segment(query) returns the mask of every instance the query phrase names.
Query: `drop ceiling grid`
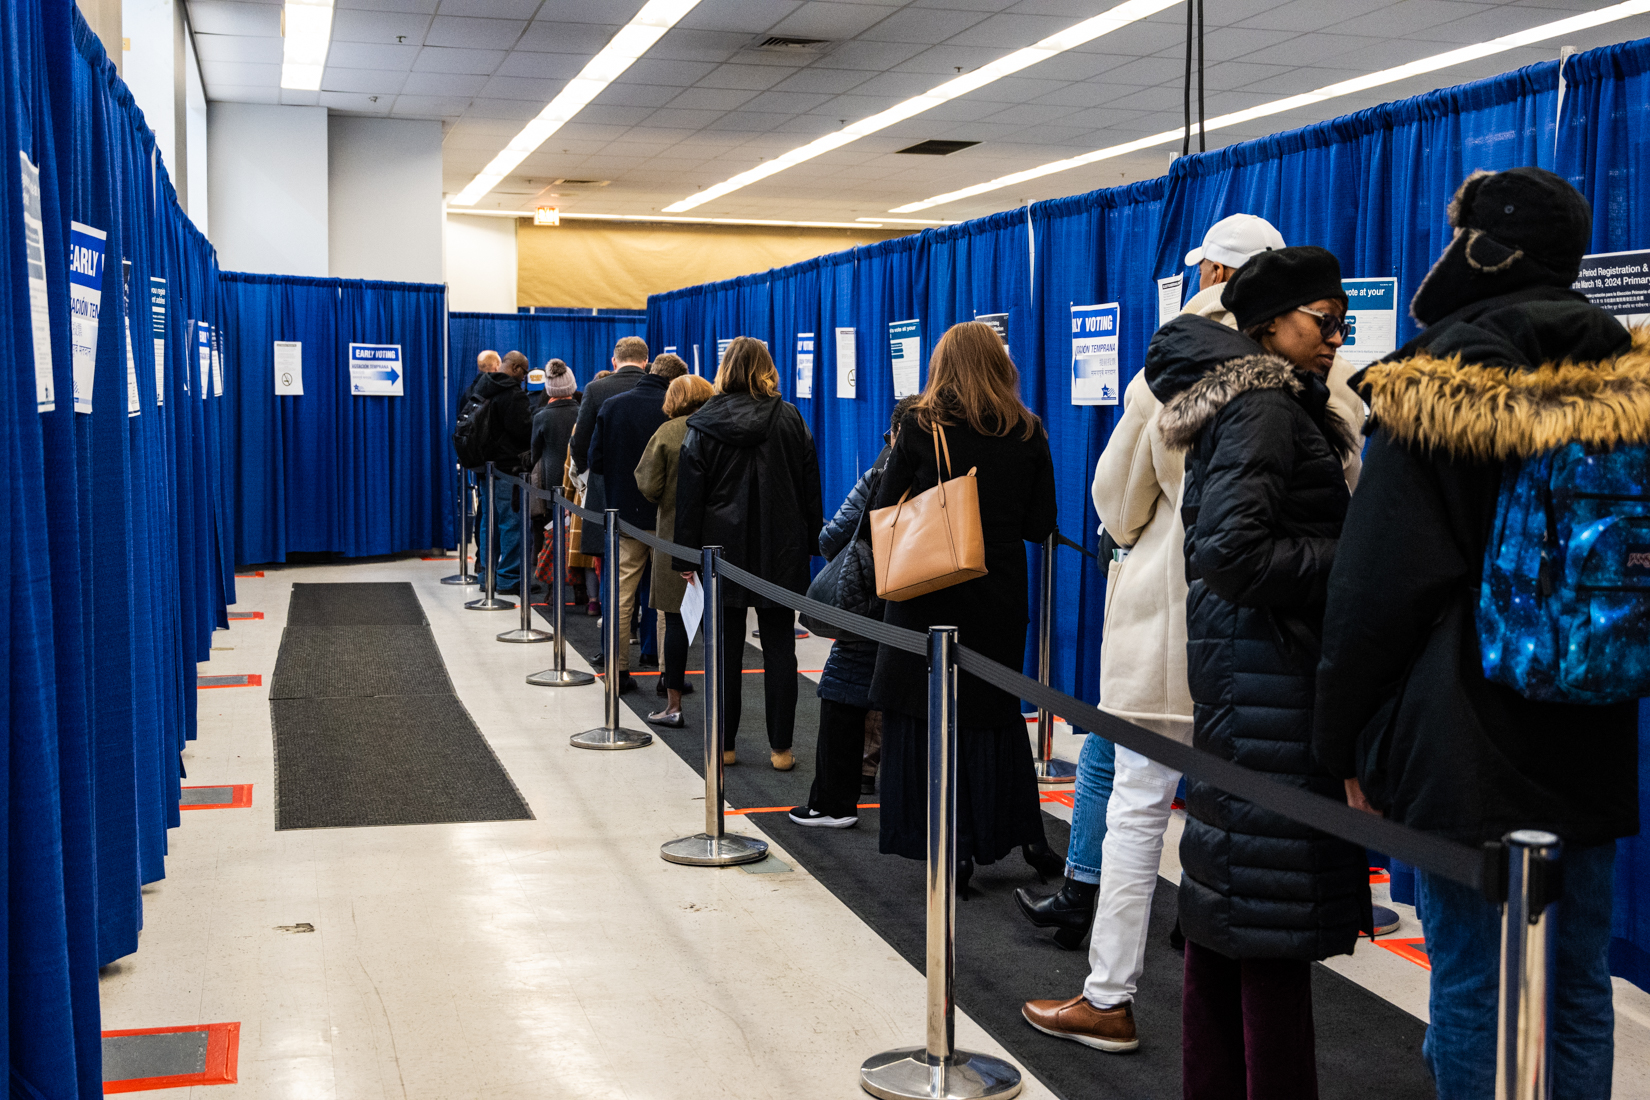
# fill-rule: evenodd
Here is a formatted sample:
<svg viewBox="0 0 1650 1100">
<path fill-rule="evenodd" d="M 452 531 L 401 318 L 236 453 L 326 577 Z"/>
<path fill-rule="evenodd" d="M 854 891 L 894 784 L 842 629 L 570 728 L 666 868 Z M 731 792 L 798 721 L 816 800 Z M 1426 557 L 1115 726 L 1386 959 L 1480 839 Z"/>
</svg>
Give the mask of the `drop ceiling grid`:
<svg viewBox="0 0 1650 1100">
<path fill-rule="evenodd" d="M 1114 6 L 1116 0 L 808 0 L 705 0 L 480 204 L 480 208 L 520 209 L 557 177 L 611 179 L 612 185 L 563 196 L 565 209 L 644 214 L 833 130 Z M 331 52 L 320 93 L 279 90 L 280 0 L 187 0 L 210 99 L 317 104 L 339 113 L 442 120 L 444 127 L 444 186 L 455 193 L 639 10 L 642 0 L 338 0 Z M 883 214 L 889 206 L 1180 126 L 1184 8 L 1177 6 L 701 208 L 709 216 L 850 218 Z M 1213 117 L 1599 6 L 1606 0 L 1221 0 L 1207 5 L 1206 108 Z M 1558 43 L 1522 49 L 1208 135 L 1211 148 L 1550 58 Z M 937 217 L 970 217 L 1016 203 L 1160 174 L 1178 145 L 1134 154 L 936 210 Z M 747 47 L 770 34 L 826 38 L 834 44 L 818 56 L 753 52 Z M 1650 34 L 1650 16 L 1627 19 L 1565 42 L 1583 48 Z M 928 138 L 982 142 L 950 157 L 895 157 L 895 150 Z"/>
</svg>

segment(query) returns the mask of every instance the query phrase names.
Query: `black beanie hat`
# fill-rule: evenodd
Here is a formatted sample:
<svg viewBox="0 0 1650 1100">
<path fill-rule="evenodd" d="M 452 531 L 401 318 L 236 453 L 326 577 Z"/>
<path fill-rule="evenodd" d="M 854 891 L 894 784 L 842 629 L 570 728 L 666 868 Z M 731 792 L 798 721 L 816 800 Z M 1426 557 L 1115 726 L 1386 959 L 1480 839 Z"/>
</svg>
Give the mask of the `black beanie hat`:
<svg viewBox="0 0 1650 1100">
<path fill-rule="evenodd" d="M 1232 276 L 1222 296 L 1223 304 L 1234 313 L 1239 328 L 1246 331 L 1301 306 L 1323 299 L 1334 299 L 1346 303 L 1347 297 L 1342 287 L 1340 266 L 1336 257 L 1326 249 L 1314 246 L 1294 246 L 1257 253 Z"/>
</svg>

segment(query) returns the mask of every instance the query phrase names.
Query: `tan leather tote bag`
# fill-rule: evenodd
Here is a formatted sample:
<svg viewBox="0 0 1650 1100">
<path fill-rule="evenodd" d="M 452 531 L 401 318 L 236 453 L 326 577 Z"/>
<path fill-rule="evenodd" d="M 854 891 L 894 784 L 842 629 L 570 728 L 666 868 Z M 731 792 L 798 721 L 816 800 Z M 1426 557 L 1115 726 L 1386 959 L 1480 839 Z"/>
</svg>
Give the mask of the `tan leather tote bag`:
<svg viewBox="0 0 1650 1100">
<path fill-rule="evenodd" d="M 982 524 L 975 468 L 952 479 L 949 452 L 942 426 L 934 425 L 936 467 L 940 470 L 940 484 L 912 498 L 908 489 L 897 504 L 870 512 L 873 554 L 878 597 L 892 601 L 903 601 L 986 575 Z"/>
</svg>

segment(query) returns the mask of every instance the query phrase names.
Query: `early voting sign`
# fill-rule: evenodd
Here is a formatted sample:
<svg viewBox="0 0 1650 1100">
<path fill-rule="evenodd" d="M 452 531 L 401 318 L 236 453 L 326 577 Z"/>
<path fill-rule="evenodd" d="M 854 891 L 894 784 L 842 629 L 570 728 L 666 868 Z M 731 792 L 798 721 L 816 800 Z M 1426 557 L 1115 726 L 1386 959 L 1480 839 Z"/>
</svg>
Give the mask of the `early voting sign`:
<svg viewBox="0 0 1650 1100">
<path fill-rule="evenodd" d="M 68 263 L 74 412 L 91 414 L 106 243 L 106 231 L 72 220 Z"/>
<path fill-rule="evenodd" d="M 921 320 L 913 319 L 889 323 L 889 336 L 891 349 L 893 386 L 895 400 L 921 392 L 920 372 L 921 352 Z"/>
<path fill-rule="evenodd" d="M 1349 298 L 1346 319 L 1351 329 L 1339 351 L 1341 357 L 1360 367 L 1368 366 L 1396 350 L 1398 323 L 1397 278 L 1383 277 L 1342 280 L 1343 289 Z"/>
<path fill-rule="evenodd" d="M 1574 289 L 1581 292 L 1594 304 L 1614 316 L 1626 326 L 1650 324 L 1650 250 L 1584 256 Z"/>
<path fill-rule="evenodd" d="M 403 396 L 404 368 L 401 345 L 353 343 L 349 343 L 349 363 L 351 394 L 358 396 Z"/>
<path fill-rule="evenodd" d="M 1120 392 L 1118 341 L 1120 308 L 1118 303 L 1071 306 L 1072 348 L 1071 404 L 1078 406 L 1119 404 Z"/>
</svg>

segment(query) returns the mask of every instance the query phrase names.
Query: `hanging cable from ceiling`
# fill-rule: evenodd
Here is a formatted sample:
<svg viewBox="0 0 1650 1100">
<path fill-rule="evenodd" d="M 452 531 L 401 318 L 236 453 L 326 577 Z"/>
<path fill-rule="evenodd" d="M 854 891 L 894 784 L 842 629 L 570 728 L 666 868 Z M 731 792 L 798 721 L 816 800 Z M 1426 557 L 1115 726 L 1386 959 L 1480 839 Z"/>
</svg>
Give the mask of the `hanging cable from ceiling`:
<svg viewBox="0 0 1650 1100">
<path fill-rule="evenodd" d="M 1207 148 L 1204 130 L 1205 108 L 1205 92 L 1204 7 L 1203 0 L 1186 0 L 1186 37 L 1183 85 L 1183 131 L 1182 156 L 1190 154 L 1192 126 L 1192 88 L 1194 35 L 1196 52 L 1198 145 L 1200 153 Z"/>
</svg>

